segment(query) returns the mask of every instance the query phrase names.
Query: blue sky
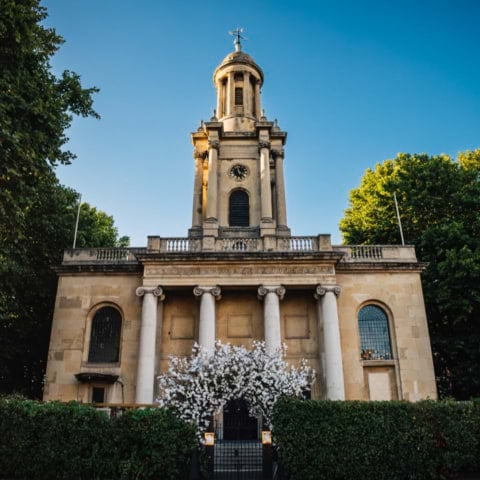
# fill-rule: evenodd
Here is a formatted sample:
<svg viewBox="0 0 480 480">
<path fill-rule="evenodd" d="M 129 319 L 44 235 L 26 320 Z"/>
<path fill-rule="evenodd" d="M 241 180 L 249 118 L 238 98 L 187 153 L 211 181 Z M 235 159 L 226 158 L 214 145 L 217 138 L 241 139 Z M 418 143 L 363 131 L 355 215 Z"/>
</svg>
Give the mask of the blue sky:
<svg viewBox="0 0 480 480">
<path fill-rule="evenodd" d="M 96 86 L 102 90 L 95 97 L 95 107 L 103 119 L 76 119 L 69 133 L 69 148 L 79 156 L 71 165 L 56 170 L 62 182 L 82 193 L 84 200 L 114 216 L 121 235 L 130 235 L 132 246 L 146 245 L 146 235 L 185 236 L 191 222 L 193 166 L 190 132 L 196 130 L 201 119 L 208 120 L 215 105 L 215 93 L 212 82 L 212 71 L 233 47 L 228 31 L 238 26 L 245 27 L 244 48 L 264 70 L 263 105 L 270 120 L 277 118 L 280 126 L 288 132 L 285 162 L 288 221 L 294 235 L 332 234 L 334 243 L 341 243 L 338 224 L 347 205 L 349 189 L 357 187 L 364 170 L 400 152 L 456 155 L 461 150 L 480 148 L 480 0 L 391 0 L 243 1 L 83 0 L 42 0 L 49 12 L 48 24 L 67 40 L 51 62 L 56 73 L 68 68 L 80 74 L 85 87 Z"/>
</svg>

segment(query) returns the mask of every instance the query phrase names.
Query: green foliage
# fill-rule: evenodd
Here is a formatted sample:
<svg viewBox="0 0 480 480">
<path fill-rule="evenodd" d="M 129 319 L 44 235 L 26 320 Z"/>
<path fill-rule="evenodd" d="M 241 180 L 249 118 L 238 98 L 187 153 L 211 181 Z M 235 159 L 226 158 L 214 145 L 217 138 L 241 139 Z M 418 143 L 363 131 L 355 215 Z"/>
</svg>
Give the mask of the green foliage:
<svg viewBox="0 0 480 480">
<path fill-rule="evenodd" d="M 0 388 L 0 393 L 20 392 L 33 397 L 40 398 L 57 280 L 52 268 L 60 262 L 62 250 L 72 245 L 78 195 L 73 190 L 60 186 L 53 169 L 54 165 L 70 163 L 74 155 L 63 148 L 68 140 L 64 132 L 71 125 L 72 115 L 99 117 L 92 108 L 92 95 L 97 88 L 83 89 L 78 74 L 67 71 L 57 78 L 51 71 L 49 61 L 64 40 L 53 30 L 45 28 L 41 22 L 46 18 L 46 11 L 37 0 L 0 0 L 0 269 Z M 117 242 L 128 243 L 128 238 L 118 239 L 112 218 L 86 204 L 82 209 L 79 237 L 81 246 L 94 247 L 114 246 Z"/>
<path fill-rule="evenodd" d="M 280 460 L 289 473 L 292 480 L 332 480 L 370 478 L 390 480 L 422 479 L 440 479 L 455 478 L 455 474 L 474 471 L 480 467 L 480 408 L 473 403 L 435 402 L 428 401 L 416 403 L 398 402 L 356 402 L 302 401 L 289 399 L 278 402 L 275 407 L 273 420 L 275 441 L 278 446 Z"/>
<path fill-rule="evenodd" d="M 162 409 L 131 410 L 114 421 L 112 441 L 115 449 L 115 456 L 114 463 L 117 469 L 113 477 L 124 480 L 137 479 L 158 479 L 173 480 L 188 477 L 192 453 L 196 446 L 196 440 L 194 428 L 174 416 L 170 411 Z"/>
<path fill-rule="evenodd" d="M 422 278 L 439 391 L 442 396 L 464 399 L 480 395 L 480 377 L 476 374 L 480 367 L 480 260 L 480 150 L 461 152 L 456 162 L 446 155 L 437 156 L 400 154 L 394 160 L 388 160 L 365 172 L 359 187 L 350 192 L 350 205 L 340 223 L 345 242 L 351 244 L 399 244 L 400 240 L 393 197 L 395 191 L 398 199 L 406 243 L 416 245 L 418 260 L 429 263 Z"/>
<path fill-rule="evenodd" d="M 155 409 L 130 411 L 111 421 L 104 413 L 91 407 L 72 402 L 65 404 L 54 402 L 42 404 L 34 401 L 15 398 L 2 398 L 0 402 L 0 478 L 27 478 L 31 480 L 80 479 L 101 479 L 145 480 L 159 478 L 166 480 L 188 478 L 190 460 L 196 445 L 194 429 L 164 410 Z"/>
<path fill-rule="evenodd" d="M 29 400 L 11 399 L 1 399 L 0 404 L 0 471 L 3 478 L 24 478 L 46 480 L 83 478 L 88 479 L 94 478 L 96 468 L 102 461 L 100 449 L 101 439 L 109 434 L 110 425 L 106 415 L 94 409 L 73 402 L 66 404 L 56 402 L 41 404 Z"/>
<path fill-rule="evenodd" d="M 85 248 L 123 246 L 129 246 L 129 238 L 125 236 L 118 238 L 118 230 L 114 225 L 114 221 L 113 217 L 106 214 L 105 212 L 98 210 L 87 203 L 81 203 L 76 248 Z"/>
</svg>

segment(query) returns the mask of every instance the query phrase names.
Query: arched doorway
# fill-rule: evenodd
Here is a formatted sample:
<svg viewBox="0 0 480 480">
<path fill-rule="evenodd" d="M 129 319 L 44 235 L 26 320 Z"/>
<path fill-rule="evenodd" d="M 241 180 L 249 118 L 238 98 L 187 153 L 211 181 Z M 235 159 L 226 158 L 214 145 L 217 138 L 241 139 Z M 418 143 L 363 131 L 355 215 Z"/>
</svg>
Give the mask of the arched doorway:
<svg viewBox="0 0 480 480">
<path fill-rule="evenodd" d="M 258 418 L 250 416 L 247 403 L 244 399 L 237 399 L 228 401 L 223 410 L 223 436 L 224 440 L 258 440 Z"/>
</svg>

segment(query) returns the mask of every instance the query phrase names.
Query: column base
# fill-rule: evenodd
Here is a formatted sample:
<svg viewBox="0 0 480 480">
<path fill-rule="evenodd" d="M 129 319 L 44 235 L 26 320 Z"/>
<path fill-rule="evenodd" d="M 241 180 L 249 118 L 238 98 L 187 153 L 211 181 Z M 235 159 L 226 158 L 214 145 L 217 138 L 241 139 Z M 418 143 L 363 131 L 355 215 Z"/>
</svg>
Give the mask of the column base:
<svg viewBox="0 0 480 480">
<path fill-rule="evenodd" d="M 286 226 L 282 225 L 278 225 L 276 229 L 276 235 L 279 237 L 291 237 L 291 229 Z"/>
<path fill-rule="evenodd" d="M 206 236 L 218 237 L 218 229 L 219 231 L 218 220 L 215 218 L 209 218 L 204 221 L 203 228 L 203 235 Z"/>
<path fill-rule="evenodd" d="M 203 233 L 203 229 L 202 226 L 198 225 L 196 226 L 194 226 L 188 230 L 188 237 L 191 238 L 201 238 Z"/>
<path fill-rule="evenodd" d="M 275 221 L 271 218 L 265 218 L 265 217 L 261 219 L 260 226 L 260 236 L 262 237 L 269 236 L 273 236 L 275 235 L 276 225 Z"/>
</svg>

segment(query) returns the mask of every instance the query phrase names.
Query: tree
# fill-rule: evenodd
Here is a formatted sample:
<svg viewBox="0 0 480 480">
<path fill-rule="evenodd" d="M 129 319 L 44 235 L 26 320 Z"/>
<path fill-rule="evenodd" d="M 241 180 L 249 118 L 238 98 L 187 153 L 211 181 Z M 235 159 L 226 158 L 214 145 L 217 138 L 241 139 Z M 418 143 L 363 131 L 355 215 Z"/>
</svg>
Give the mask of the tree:
<svg viewBox="0 0 480 480">
<path fill-rule="evenodd" d="M 71 247 L 77 209 L 77 193 L 60 185 L 54 171 L 55 164 L 69 164 L 75 155 L 63 148 L 68 140 L 65 133 L 71 123 L 73 115 L 99 117 L 92 107 L 95 88 L 83 89 L 78 74 L 66 71 L 58 78 L 52 72 L 48 61 L 64 41 L 53 29 L 45 28 L 41 23 L 47 17 L 46 9 L 39 5 L 39 0 L 0 0 L 0 236 L 0 393 L 20 392 L 33 397 L 41 396 L 42 379 L 45 365 L 57 281 L 52 267 L 60 262 L 62 249 Z M 114 246 L 118 241 L 112 218 L 86 204 L 82 209 L 82 245 L 90 247 L 101 246 Z"/>
<path fill-rule="evenodd" d="M 262 416 L 270 427 L 273 407 L 276 401 L 282 396 L 299 397 L 309 390 L 314 378 L 314 371 L 303 361 L 298 369 L 288 365 L 283 358 L 283 350 L 269 351 L 264 342 L 254 342 L 252 350 L 237 346 L 217 342 L 215 351 L 211 353 L 195 344 L 191 357 L 170 357 L 169 371 L 158 378 L 160 396 L 158 400 L 159 406 L 173 408 L 182 419 L 195 425 L 199 436 L 208 428 L 213 414 L 223 408 L 228 401 L 242 398 L 247 402 L 251 416 Z"/>
<path fill-rule="evenodd" d="M 406 243 L 415 244 L 419 260 L 428 263 L 422 279 L 432 344 L 439 393 L 443 396 L 453 396 L 459 399 L 466 399 L 472 396 L 480 396 L 480 378 L 478 374 L 480 366 L 480 149 L 460 153 L 456 161 L 446 155 L 437 156 L 400 154 L 393 160 L 388 160 L 365 172 L 359 187 L 350 192 L 350 203 L 340 224 L 345 242 L 353 244 L 399 244 L 399 234 L 393 198 L 393 192 L 397 194 Z"/>
<path fill-rule="evenodd" d="M 114 218 L 99 210 L 95 207 L 90 206 L 88 203 L 82 203 L 80 209 L 79 221 L 76 246 L 78 248 L 109 247 L 125 247 L 129 246 L 129 237 L 125 236 L 118 238 L 118 230 L 114 224 Z"/>
<path fill-rule="evenodd" d="M 7 227 L 2 230 L 0 242 L 21 241 L 26 230 L 25 215 L 36 203 L 36 186 L 42 177 L 51 173 L 51 167 L 59 163 L 68 164 L 75 156 L 63 147 L 68 140 L 65 133 L 72 122 L 72 114 L 99 117 L 92 107 L 92 94 L 99 91 L 95 88 L 83 89 L 78 75 L 66 70 L 59 79 L 52 73 L 49 62 L 51 57 L 64 41 L 53 29 L 47 29 L 41 23 L 47 16 L 46 9 L 39 5 L 39 0 L 0 0 L 0 65 L 0 117 L 2 121 L 0 141 L 2 160 L 0 167 L 0 225 Z"/>
</svg>

